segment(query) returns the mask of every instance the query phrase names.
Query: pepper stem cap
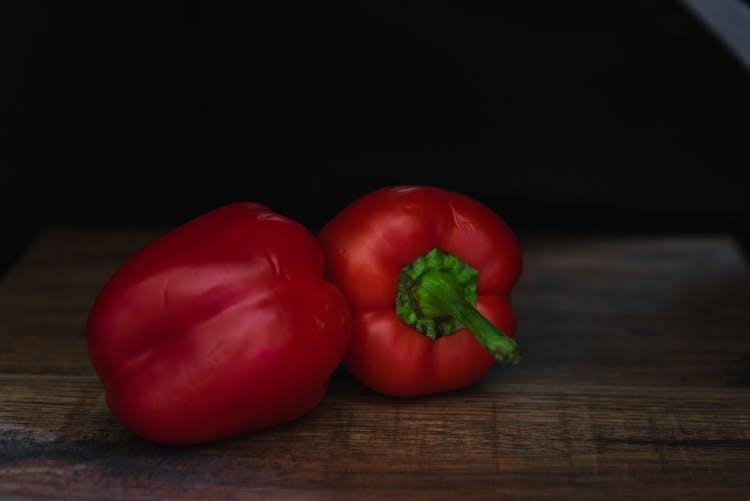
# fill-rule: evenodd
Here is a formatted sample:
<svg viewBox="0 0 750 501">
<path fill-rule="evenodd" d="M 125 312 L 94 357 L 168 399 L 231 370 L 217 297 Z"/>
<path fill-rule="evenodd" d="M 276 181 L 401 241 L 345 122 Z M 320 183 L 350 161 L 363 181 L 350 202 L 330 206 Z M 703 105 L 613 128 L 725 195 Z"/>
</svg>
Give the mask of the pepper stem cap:
<svg viewBox="0 0 750 501">
<path fill-rule="evenodd" d="M 518 344 L 489 321 L 476 309 L 478 272 L 458 257 L 436 248 L 418 258 L 402 269 L 399 282 L 396 301 L 397 316 L 406 323 L 433 340 L 452 334 L 461 329 L 468 328 L 483 348 L 494 356 L 497 361 L 506 365 L 514 365 L 520 358 Z"/>
</svg>

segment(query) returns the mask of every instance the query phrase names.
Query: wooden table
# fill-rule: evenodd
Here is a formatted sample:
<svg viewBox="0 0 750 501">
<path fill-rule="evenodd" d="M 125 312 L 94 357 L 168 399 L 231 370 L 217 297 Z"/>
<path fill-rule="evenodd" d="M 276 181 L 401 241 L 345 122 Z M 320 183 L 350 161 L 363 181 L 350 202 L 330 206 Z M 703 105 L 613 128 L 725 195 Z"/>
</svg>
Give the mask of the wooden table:
<svg viewBox="0 0 750 501">
<path fill-rule="evenodd" d="M 747 266 L 733 241 L 722 237 L 617 239 L 541 238 L 525 239 L 525 273 L 513 296 L 520 322 L 518 338 L 525 354 L 521 364 L 513 368 L 495 367 L 477 384 L 461 391 L 410 400 L 387 399 L 364 388 L 344 372 L 337 372 L 325 400 L 307 416 L 282 426 L 200 447 L 172 448 L 147 443 L 121 427 L 108 413 L 100 384 L 90 368 L 85 350 L 84 327 L 90 302 L 111 273 L 131 253 L 153 237 L 156 232 L 59 230 L 44 232 L 2 280 L 0 292 L 0 497 L 128 498 L 422 498 L 625 498 L 750 498 L 750 282 Z"/>
</svg>

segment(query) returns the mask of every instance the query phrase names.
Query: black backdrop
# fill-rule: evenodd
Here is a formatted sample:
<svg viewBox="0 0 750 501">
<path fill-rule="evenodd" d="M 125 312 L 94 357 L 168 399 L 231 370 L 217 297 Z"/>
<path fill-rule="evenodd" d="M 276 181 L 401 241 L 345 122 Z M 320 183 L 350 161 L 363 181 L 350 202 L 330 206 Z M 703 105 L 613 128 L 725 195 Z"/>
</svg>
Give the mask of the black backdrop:
<svg viewBox="0 0 750 501">
<path fill-rule="evenodd" d="M 355 197 L 382 185 L 414 183 L 431 184 L 466 192 L 494 208 L 520 233 L 539 231 L 590 233 L 728 232 L 744 236 L 750 220 L 742 169 L 746 169 L 750 86 L 748 71 L 695 19 L 676 2 L 646 0 L 613 2 L 393 2 L 389 1 L 285 3 L 257 2 L 257 6 L 150 4 L 4 2 L 0 16 L 2 76 L 2 245 L 0 265 L 7 264 L 40 228 L 52 225 L 140 225 L 170 227 L 224 203 L 237 200 L 258 200 L 314 229 Z"/>
</svg>

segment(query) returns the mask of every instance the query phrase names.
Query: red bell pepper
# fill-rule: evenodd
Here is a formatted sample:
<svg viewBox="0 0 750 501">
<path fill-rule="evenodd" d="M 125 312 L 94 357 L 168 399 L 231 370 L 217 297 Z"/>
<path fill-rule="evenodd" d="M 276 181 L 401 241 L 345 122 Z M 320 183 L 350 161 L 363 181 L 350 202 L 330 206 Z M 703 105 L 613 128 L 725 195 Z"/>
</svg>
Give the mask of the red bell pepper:
<svg viewBox="0 0 750 501">
<path fill-rule="evenodd" d="M 106 390 L 106 400 L 113 414 L 123 424 L 147 439 L 168 444 L 192 444 L 219 439 L 291 420 L 309 412 L 323 397 L 331 375 L 343 356 L 349 339 L 350 319 L 347 304 L 338 290 L 323 278 L 323 256 L 314 235 L 299 224 L 258 204 L 240 203 L 223 206 L 189 222 L 154 241 L 129 259 L 104 286 L 91 310 L 87 329 L 89 357 Z"/>
<path fill-rule="evenodd" d="M 480 203 L 464 195 L 432 187 L 404 186 L 380 189 L 357 200 L 338 214 L 321 230 L 319 237 L 326 261 L 326 275 L 342 292 L 349 302 L 353 321 L 352 339 L 343 364 L 360 381 L 380 393 L 395 396 L 413 396 L 459 388 L 478 380 L 495 361 L 513 365 L 518 359 L 518 346 L 512 338 L 517 324 L 508 295 L 520 275 L 522 263 L 519 245 L 512 231 L 498 215 Z"/>
</svg>

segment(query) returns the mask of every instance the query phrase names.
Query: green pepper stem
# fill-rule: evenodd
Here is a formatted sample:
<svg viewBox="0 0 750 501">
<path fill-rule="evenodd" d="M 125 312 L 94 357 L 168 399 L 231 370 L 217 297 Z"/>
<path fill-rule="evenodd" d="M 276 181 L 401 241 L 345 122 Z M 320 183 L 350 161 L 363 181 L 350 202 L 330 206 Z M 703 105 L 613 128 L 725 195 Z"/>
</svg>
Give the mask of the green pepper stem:
<svg viewBox="0 0 750 501">
<path fill-rule="evenodd" d="M 519 359 L 519 348 L 516 342 L 505 334 L 488 320 L 471 304 L 464 297 L 461 286 L 450 272 L 439 270 L 430 270 L 422 274 L 418 282 L 411 292 L 412 299 L 422 315 L 431 318 L 437 318 L 449 316 L 466 326 L 483 348 L 494 356 L 497 361 L 505 365 L 515 365 Z"/>
</svg>

